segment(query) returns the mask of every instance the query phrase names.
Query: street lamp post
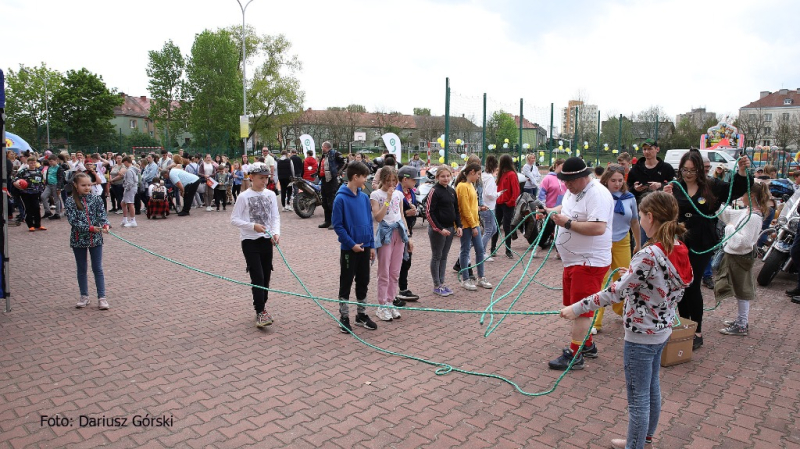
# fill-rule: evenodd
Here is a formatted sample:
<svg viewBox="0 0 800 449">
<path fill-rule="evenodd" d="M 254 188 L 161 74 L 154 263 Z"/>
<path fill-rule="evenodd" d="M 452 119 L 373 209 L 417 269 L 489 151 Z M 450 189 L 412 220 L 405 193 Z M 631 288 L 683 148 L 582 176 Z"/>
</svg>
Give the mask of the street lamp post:
<svg viewBox="0 0 800 449">
<path fill-rule="evenodd" d="M 34 75 L 38 77 L 43 80 L 45 88 L 46 118 L 47 116 L 47 148 L 50 149 L 50 137 L 49 122 L 50 120 L 49 115 L 49 111 L 48 88 L 48 84 L 47 77 L 42 77 L 24 68 L 21 70 L 30 75 Z"/>
<path fill-rule="evenodd" d="M 236 0 L 240 7 L 242 14 L 243 19 L 242 26 L 242 34 L 241 38 L 242 42 L 242 59 L 243 81 L 243 115 L 247 117 L 246 102 L 246 57 L 245 34 L 245 14 L 246 10 L 249 5 L 253 0 L 248 0 L 246 4 L 242 5 L 241 0 Z M 243 152 L 246 156 L 247 152 L 246 142 L 247 144 L 247 138 L 243 136 Z"/>
</svg>

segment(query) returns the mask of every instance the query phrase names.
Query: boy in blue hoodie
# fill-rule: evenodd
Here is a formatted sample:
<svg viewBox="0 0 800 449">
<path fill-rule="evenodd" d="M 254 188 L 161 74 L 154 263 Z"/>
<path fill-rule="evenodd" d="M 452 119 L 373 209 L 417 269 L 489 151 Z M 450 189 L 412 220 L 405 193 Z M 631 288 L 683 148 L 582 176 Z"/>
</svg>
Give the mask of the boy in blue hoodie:
<svg viewBox="0 0 800 449">
<path fill-rule="evenodd" d="M 366 308 L 362 305 L 366 300 L 370 275 L 370 265 L 376 255 L 374 247 L 373 221 L 369 197 L 360 190 L 364 188 L 370 170 L 362 163 L 353 163 L 347 166 L 346 175 L 349 180 L 348 184 L 340 187 L 333 203 L 332 226 L 336 233 L 341 246 L 340 266 L 339 299 L 348 302 L 354 278 L 356 285 L 356 298 L 358 302 L 355 324 L 374 331 L 378 327 L 366 313 Z M 349 304 L 340 303 L 340 325 L 342 333 L 352 333 L 349 317 Z"/>
</svg>

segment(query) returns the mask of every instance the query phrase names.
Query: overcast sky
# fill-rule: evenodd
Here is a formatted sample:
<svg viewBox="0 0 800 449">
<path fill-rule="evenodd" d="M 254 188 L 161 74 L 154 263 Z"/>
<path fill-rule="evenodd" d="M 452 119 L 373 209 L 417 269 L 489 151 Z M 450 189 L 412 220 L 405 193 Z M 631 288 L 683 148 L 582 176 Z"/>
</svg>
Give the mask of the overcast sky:
<svg viewBox="0 0 800 449">
<path fill-rule="evenodd" d="M 541 123 L 548 121 L 551 101 L 558 108 L 579 94 L 600 108 L 602 116 L 639 111 L 660 104 L 671 117 L 699 106 L 720 114 L 737 114 L 738 108 L 759 98 L 759 90 L 800 89 L 800 3 L 796 0 L 679 0 L 645 1 L 608 0 L 559 2 L 524 0 L 335 0 L 254 0 L 247 10 L 247 21 L 261 34 L 286 34 L 303 64 L 301 84 L 306 93 L 306 106 L 316 109 L 358 103 L 372 110 L 411 112 L 413 107 L 426 107 L 443 114 L 445 77 L 450 77 L 453 98 L 452 113 L 480 114 L 482 94 L 487 92 L 491 109 L 519 110 L 519 98 L 524 98 L 526 116 Z M 159 49 L 170 38 L 188 55 L 196 32 L 242 23 L 241 11 L 235 0 L 139 0 L 131 2 L 90 0 L 0 0 L 1 38 L 0 67 L 18 69 L 20 65 L 46 65 L 62 71 L 84 67 L 101 75 L 109 86 L 131 95 L 147 95 L 147 51 Z"/>
</svg>

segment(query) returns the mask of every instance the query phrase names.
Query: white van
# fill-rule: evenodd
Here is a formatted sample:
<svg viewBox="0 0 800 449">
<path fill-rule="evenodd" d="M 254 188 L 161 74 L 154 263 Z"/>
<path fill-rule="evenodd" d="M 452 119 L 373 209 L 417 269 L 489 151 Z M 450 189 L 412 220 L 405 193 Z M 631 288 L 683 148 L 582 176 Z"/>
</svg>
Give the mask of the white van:
<svg viewBox="0 0 800 449">
<path fill-rule="evenodd" d="M 721 165 L 727 169 L 732 171 L 736 171 L 736 159 L 723 149 L 717 150 L 699 150 L 702 156 L 708 157 L 711 163 L 711 173 L 713 173 L 717 166 Z M 677 172 L 681 158 L 689 149 L 675 149 L 673 150 L 668 150 L 665 156 L 664 161 L 672 166 Z"/>
</svg>

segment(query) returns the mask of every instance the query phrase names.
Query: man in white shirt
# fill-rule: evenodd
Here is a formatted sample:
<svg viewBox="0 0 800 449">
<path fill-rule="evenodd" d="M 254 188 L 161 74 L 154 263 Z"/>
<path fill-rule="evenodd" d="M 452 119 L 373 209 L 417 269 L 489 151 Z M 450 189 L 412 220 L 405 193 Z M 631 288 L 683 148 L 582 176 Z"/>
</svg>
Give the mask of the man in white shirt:
<svg viewBox="0 0 800 449">
<path fill-rule="evenodd" d="M 564 182 L 568 190 L 564 197 L 562 205 L 548 210 L 558 212 L 551 218 L 559 228 L 556 243 L 558 252 L 564 265 L 562 299 L 565 306 L 573 304 L 601 290 L 603 279 L 611 263 L 612 228 L 614 205 L 614 200 L 610 193 L 600 182 L 589 177 L 591 171 L 580 157 L 570 157 L 564 164 L 558 178 Z M 570 347 L 563 350 L 562 356 L 548 363 L 551 369 L 564 370 L 573 358 L 590 328 L 593 312 L 581 316 L 573 322 Z M 598 351 L 590 335 L 576 359 L 572 369 L 584 369 L 584 357 L 596 358 Z"/>
</svg>

